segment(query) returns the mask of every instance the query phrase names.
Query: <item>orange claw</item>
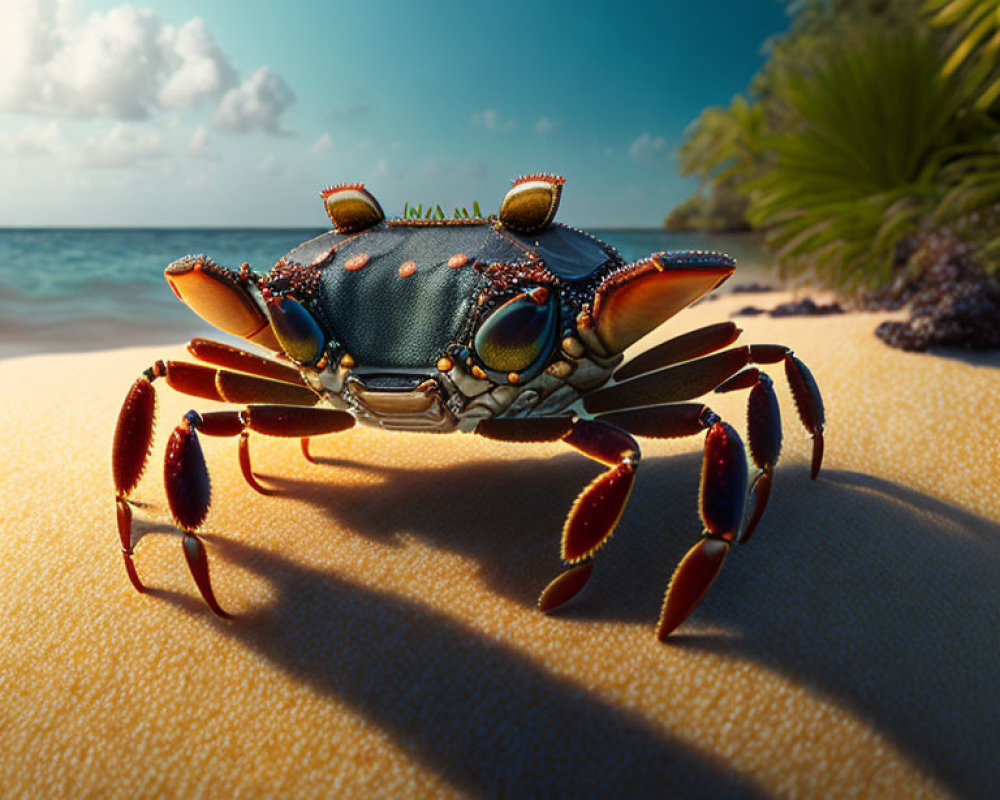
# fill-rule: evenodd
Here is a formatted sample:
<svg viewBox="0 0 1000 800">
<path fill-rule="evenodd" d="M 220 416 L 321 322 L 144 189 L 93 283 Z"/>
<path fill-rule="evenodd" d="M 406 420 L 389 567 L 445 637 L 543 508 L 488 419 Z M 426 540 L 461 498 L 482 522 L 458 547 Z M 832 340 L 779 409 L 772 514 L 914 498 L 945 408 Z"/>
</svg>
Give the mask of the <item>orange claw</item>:
<svg viewBox="0 0 1000 800">
<path fill-rule="evenodd" d="M 550 612 L 562 606 L 578 594 L 586 584 L 592 572 L 594 563 L 592 560 L 572 567 L 559 575 L 547 586 L 540 596 L 538 602 L 538 609 L 544 613 Z"/>
<path fill-rule="evenodd" d="M 723 539 L 713 536 L 707 536 L 692 547 L 678 566 L 672 577 L 664 602 L 658 626 L 657 635 L 661 641 L 666 639 L 688 616 L 698 604 L 716 578 L 729 551 L 729 544 Z"/>
</svg>

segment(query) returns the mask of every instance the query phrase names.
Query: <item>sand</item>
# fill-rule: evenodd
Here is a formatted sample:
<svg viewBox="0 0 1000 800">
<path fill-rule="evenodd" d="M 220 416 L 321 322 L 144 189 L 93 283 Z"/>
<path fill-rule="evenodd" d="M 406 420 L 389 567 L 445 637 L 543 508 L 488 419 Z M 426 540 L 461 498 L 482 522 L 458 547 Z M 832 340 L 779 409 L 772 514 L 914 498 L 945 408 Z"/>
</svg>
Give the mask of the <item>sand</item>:
<svg viewBox="0 0 1000 800">
<path fill-rule="evenodd" d="M 0 362 L 0 420 L 4 469 L 0 489 L 0 795 L 37 798 L 132 797 L 994 797 L 1000 774 L 995 748 L 1000 722 L 1000 357 L 910 354 L 888 349 L 871 335 L 882 315 L 858 314 L 819 318 L 740 317 L 744 341 L 787 343 L 810 365 L 825 395 L 829 421 L 824 470 L 818 482 L 808 480 L 809 442 L 798 423 L 780 370 L 775 371 L 787 436 L 769 510 L 751 544 L 736 549 L 709 595 L 669 645 L 655 641 L 654 627 L 665 585 L 676 562 L 697 537 L 698 440 L 646 441 L 633 498 L 584 595 L 562 614 L 545 617 L 533 609 L 537 593 L 557 572 L 561 521 L 578 491 L 601 468 L 563 445 L 507 445 L 461 435 L 437 437 L 356 430 L 314 442 L 320 465 L 303 461 L 296 441 L 255 439 L 253 459 L 274 497 L 259 496 L 241 481 L 233 440 L 203 440 L 214 483 L 213 508 L 205 527 L 217 594 L 236 619 L 216 620 L 198 597 L 167 514 L 159 465 L 168 431 L 185 410 L 215 406 L 161 390 L 157 448 L 139 491 L 137 568 L 151 591 L 141 596 L 130 587 L 119 556 L 108 451 L 118 407 L 131 381 L 157 357 L 181 357 L 183 345 L 13 358 Z M 647 343 L 727 316 L 740 305 L 777 303 L 781 295 L 742 295 L 699 304 L 651 336 Z M 743 396 L 712 397 L 712 407 L 744 429 Z"/>
</svg>

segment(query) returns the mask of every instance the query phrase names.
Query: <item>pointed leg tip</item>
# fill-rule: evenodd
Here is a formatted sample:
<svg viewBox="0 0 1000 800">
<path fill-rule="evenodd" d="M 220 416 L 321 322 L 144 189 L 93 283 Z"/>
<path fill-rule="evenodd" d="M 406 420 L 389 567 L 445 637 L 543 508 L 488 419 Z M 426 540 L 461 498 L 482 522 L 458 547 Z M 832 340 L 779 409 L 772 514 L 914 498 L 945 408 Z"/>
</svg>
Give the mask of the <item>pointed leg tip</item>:
<svg viewBox="0 0 1000 800">
<path fill-rule="evenodd" d="M 249 434 L 243 433 L 240 438 L 238 454 L 241 471 L 246 483 L 253 489 L 259 493 L 266 496 L 273 494 L 273 491 L 266 488 L 259 483 L 253 471 L 249 450 Z"/>
<path fill-rule="evenodd" d="M 311 454 L 309 447 L 309 437 L 300 439 L 300 444 L 303 455 L 306 461 L 313 464 L 317 464 L 319 463 Z"/>
<path fill-rule="evenodd" d="M 813 438 L 813 450 L 810 476 L 812 480 L 817 479 L 822 464 L 824 449 L 824 441 L 822 433 L 818 433 Z"/>
<path fill-rule="evenodd" d="M 668 621 L 663 619 L 658 626 L 656 634 L 658 641 L 662 642 L 666 642 L 669 637 L 684 620 L 680 619 Z"/>
<path fill-rule="evenodd" d="M 543 613 L 549 613 L 562 607 L 576 596 L 586 584 L 593 570 L 593 561 L 589 561 L 570 568 L 559 575 L 547 586 L 538 599 L 538 609 Z"/>
<path fill-rule="evenodd" d="M 230 619 L 233 617 L 223 609 L 216 600 L 210 581 L 207 556 L 204 546 L 199 537 L 190 531 L 185 531 L 183 543 L 184 554 L 193 578 L 204 600 L 214 614 L 223 619 Z"/>
<path fill-rule="evenodd" d="M 767 507 L 772 485 L 773 472 L 765 471 L 757 479 L 753 488 L 755 499 L 755 507 L 752 516 L 742 534 L 738 539 L 739 544 L 747 543 L 756 529 Z"/>
<path fill-rule="evenodd" d="M 693 546 L 684 557 L 676 569 L 666 592 L 657 631 L 658 639 L 663 640 L 685 621 L 698 605 L 716 578 L 728 553 L 729 543 L 720 537 L 706 536 Z"/>
<path fill-rule="evenodd" d="M 140 593 L 145 593 L 145 588 L 138 575 L 132 558 L 132 554 L 123 550 L 122 554 L 127 574 L 133 587 Z"/>
</svg>

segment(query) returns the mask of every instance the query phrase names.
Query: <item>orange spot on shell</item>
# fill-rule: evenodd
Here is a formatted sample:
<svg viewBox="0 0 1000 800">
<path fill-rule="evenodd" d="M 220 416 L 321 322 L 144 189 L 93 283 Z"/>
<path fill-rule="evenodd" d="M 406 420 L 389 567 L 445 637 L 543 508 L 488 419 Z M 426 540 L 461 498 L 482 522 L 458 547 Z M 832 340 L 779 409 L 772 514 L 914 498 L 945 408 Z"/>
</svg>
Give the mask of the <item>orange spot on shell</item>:
<svg viewBox="0 0 1000 800">
<path fill-rule="evenodd" d="M 442 372 L 447 372 L 453 368 L 453 365 L 450 359 L 443 357 L 437 362 L 437 369 Z"/>
<path fill-rule="evenodd" d="M 518 383 L 520 379 L 520 375 L 516 372 L 510 372 L 507 377 L 508 382 L 512 384 Z"/>
<path fill-rule="evenodd" d="M 448 263 L 448 267 L 455 269 L 465 266 L 468 261 L 468 256 L 463 253 L 457 253 L 449 258 Z"/>
<path fill-rule="evenodd" d="M 411 260 L 408 260 L 399 265 L 398 271 L 399 275 L 404 278 L 411 276 L 415 273 L 417 268 L 415 262 Z"/>
<path fill-rule="evenodd" d="M 339 363 L 342 368 L 348 369 L 352 369 L 356 365 L 354 359 L 350 355 L 345 353 L 341 358 Z"/>
<path fill-rule="evenodd" d="M 366 253 L 359 253 L 349 258 L 344 264 L 344 268 L 350 271 L 354 271 L 359 270 L 365 266 L 371 257 Z"/>
<path fill-rule="evenodd" d="M 487 377 L 485 372 L 477 365 L 473 365 L 472 369 L 472 373 L 476 378 L 483 379 Z"/>
</svg>

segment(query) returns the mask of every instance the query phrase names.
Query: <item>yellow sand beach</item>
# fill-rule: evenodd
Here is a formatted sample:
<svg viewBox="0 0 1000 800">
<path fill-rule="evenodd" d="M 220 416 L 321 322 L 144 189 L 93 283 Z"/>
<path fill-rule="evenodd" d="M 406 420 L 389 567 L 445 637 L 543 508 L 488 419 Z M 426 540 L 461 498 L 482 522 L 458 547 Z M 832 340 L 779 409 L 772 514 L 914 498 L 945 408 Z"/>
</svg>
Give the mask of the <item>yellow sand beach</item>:
<svg viewBox="0 0 1000 800">
<path fill-rule="evenodd" d="M 562 445 L 512 445 L 474 437 L 389 434 L 360 429 L 314 441 L 318 465 L 304 461 L 295 440 L 253 439 L 255 467 L 274 496 L 252 492 L 238 472 L 235 441 L 202 439 L 214 486 L 205 532 L 217 595 L 235 619 L 216 620 L 196 593 L 165 505 L 160 464 L 168 431 L 187 409 L 214 407 L 161 387 L 156 449 L 139 491 L 137 569 L 151 591 L 138 595 L 125 577 L 115 526 L 109 447 L 119 405 L 132 380 L 156 358 L 184 356 L 182 345 L 0 360 L 3 479 L 0 483 L 0 795 L 13 798 L 388 797 L 908 797 L 991 797 L 1000 783 L 995 747 L 1000 705 L 1000 355 L 915 355 L 885 348 L 871 333 L 884 313 L 815 318 L 738 317 L 744 341 L 788 343 L 811 368 L 824 393 L 828 419 L 825 466 L 818 482 L 808 480 L 809 449 L 779 368 L 774 372 L 784 420 L 785 445 L 768 512 L 749 546 L 736 548 L 706 600 L 667 645 L 653 636 L 662 594 L 674 566 L 700 533 L 697 504 L 700 439 L 643 442 L 644 458 L 630 503 L 584 594 L 562 613 L 544 617 L 533 608 L 538 593 L 557 572 L 561 523 L 576 494 L 601 468 Z M 727 318 L 742 304 L 774 305 L 783 295 L 731 295 L 684 311 L 644 343 Z M 745 431 L 745 395 L 710 397 L 719 413 Z"/>
</svg>

